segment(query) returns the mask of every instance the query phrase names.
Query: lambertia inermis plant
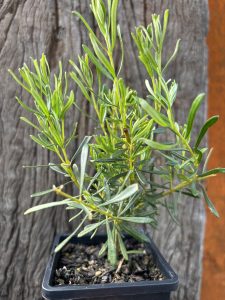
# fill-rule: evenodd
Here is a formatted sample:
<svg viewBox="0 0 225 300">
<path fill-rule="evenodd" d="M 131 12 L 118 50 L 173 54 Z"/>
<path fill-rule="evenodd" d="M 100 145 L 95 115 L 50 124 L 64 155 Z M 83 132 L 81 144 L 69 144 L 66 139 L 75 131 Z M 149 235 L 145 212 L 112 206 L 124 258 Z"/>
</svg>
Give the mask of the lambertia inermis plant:
<svg viewBox="0 0 225 300">
<path fill-rule="evenodd" d="M 179 47 L 179 40 L 174 47 L 174 51 L 163 65 L 162 58 L 167 55 L 163 46 L 166 35 L 169 11 L 165 11 L 163 18 L 158 15 L 152 14 L 152 22 L 146 27 L 139 25 L 131 35 L 137 47 L 138 57 L 146 70 L 147 78 L 145 83 L 148 96 L 144 99 L 124 81 L 120 74 L 123 67 L 124 53 L 124 46 L 120 27 L 117 23 L 118 0 L 108 0 L 106 5 L 103 0 L 92 0 L 90 6 L 100 33 L 99 38 L 78 11 L 73 12 L 85 26 L 89 34 L 90 45 L 83 45 L 83 56 L 79 56 L 76 62 L 70 61 L 71 69 L 69 74 L 63 72 L 63 65 L 59 61 L 59 71 L 53 78 L 45 54 L 38 60 L 32 58 L 32 69 L 24 64 L 17 75 L 10 70 L 11 75 L 18 83 L 33 98 L 33 105 L 29 106 L 23 100 L 16 98 L 19 104 L 34 116 L 35 123 L 24 117 L 20 118 L 36 131 L 36 135 L 30 137 L 40 146 L 55 153 L 55 160 L 47 166 L 62 175 L 62 180 L 50 189 L 33 194 L 32 197 L 38 197 L 52 192 L 60 196 L 57 201 L 36 206 L 27 210 L 25 214 L 56 206 L 64 206 L 75 213 L 70 220 L 81 219 L 76 228 L 54 251 L 59 251 L 74 235 L 83 236 L 87 234 L 91 238 L 101 229 L 105 229 L 108 239 L 101 249 L 99 255 L 107 253 L 109 262 L 115 266 L 120 256 L 128 261 L 129 255 L 124 242 L 126 233 L 140 241 L 148 241 L 148 236 L 141 228 L 141 223 L 156 227 L 160 208 L 164 205 L 176 222 L 176 201 L 184 195 L 201 199 L 203 196 L 211 212 L 218 217 L 218 213 L 210 200 L 202 183 L 206 179 L 224 171 L 223 167 L 206 171 L 206 164 L 211 154 L 210 150 L 202 146 L 202 141 L 209 128 L 218 120 L 218 116 L 214 116 L 207 120 L 197 136 L 192 135 L 195 118 L 205 94 L 199 94 L 193 101 L 188 114 L 186 124 L 178 124 L 173 111 L 173 104 L 176 99 L 178 86 L 176 82 L 166 77 L 166 70 L 174 59 Z M 68 116 L 68 111 L 75 107 L 82 111 L 78 106 L 73 90 L 67 89 L 74 84 L 80 89 L 84 101 L 88 101 L 95 111 L 96 127 L 91 136 L 85 136 L 78 148 L 74 149 L 77 125 L 74 125 L 72 134 L 68 136 L 65 125 L 74 123 Z M 68 194 L 64 188 L 64 184 L 73 184 L 76 188 L 74 194 Z M 116 44 L 121 54 L 119 66 L 114 61 Z M 69 155 L 68 147 L 73 149 L 73 155 Z M 95 170 L 91 174 L 90 169 Z"/>
</svg>

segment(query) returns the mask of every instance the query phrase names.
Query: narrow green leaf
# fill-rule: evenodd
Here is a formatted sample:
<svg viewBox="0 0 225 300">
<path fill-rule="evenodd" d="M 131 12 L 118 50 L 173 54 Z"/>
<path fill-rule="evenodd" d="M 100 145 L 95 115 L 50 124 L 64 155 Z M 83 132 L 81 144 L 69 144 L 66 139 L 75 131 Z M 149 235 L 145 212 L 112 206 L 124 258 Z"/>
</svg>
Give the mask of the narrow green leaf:
<svg viewBox="0 0 225 300">
<path fill-rule="evenodd" d="M 30 93 L 30 89 L 25 85 L 24 85 L 22 81 L 19 80 L 19 79 L 14 73 L 11 69 L 8 69 L 8 71 L 15 81 L 25 90 L 29 93 Z M 22 69 L 19 69 L 19 73 L 21 70 Z"/>
<path fill-rule="evenodd" d="M 41 72 L 43 80 L 44 80 L 45 84 L 48 84 L 50 80 L 50 68 L 46 57 L 43 53 L 40 60 L 40 62 Z"/>
<path fill-rule="evenodd" d="M 153 219 L 149 217 L 120 217 L 119 219 L 123 220 L 124 221 L 143 224 L 148 224 L 153 222 Z"/>
<path fill-rule="evenodd" d="M 125 212 L 127 212 L 130 208 L 131 210 L 131 208 L 134 204 L 138 196 L 138 194 L 134 194 L 136 195 L 132 196 L 126 205 L 120 213 L 119 216 L 125 214 Z"/>
<path fill-rule="evenodd" d="M 177 145 L 175 144 L 164 144 L 160 143 L 150 140 L 143 138 L 141 138 L 140 141 L 142 141 L 153 149 L 160 150 L 168 151 L 175 150 Z"/>
<path fill-rule="evenodd" d="M 41 131 L 36 125 L 26 118 L 24 117 L 20 117 L 20 119 L 32 127 L 39 131 Z"/>
<path fill-rule="evenodd" d="M 118 238 L 120 250 L 125 260 L 128 260 L 128 256 L 126 248 L 122 238 L 121 237 L 120 233 L 119 235 L 118 233 Z"/>
<path fill-rule="evenodd" d="M 152 193 L 152 191 L 151 189 L 149 194 L 147 190 L 148 199 L 145 200 L 149 201 L 148 200 L 151 202 L 154 201 L 154 202 L 159 199 L 165 197 L 163 192 L 162 192 L 155 194 Z"/>
<path fill-rule="evenodd" d="M 140 125 L 140 130 L 136 133 L 132 139 L 133 143 L 134 142 L 141 140 L 139 139 L 143 137 L 148 137 L 150 132 L 151 132 L 153 126 L 154 120 L 152 119 L 146 124 L 145 122 L 145 124 L 142 128 Z M 142 148 L 141 151 L 143 150 Z"/>
<path fill-rule="evenodd" d="M 84 18 L 78 11 L 72 11 L 72 15 L 73 14 L 79 18 L 83 23 L 89 32 L 93 34 L 94 36 L 94 32 Z"/>
<path fill-rule="evenodd" d="M 166 185 L 168 185 L 168 183 L 161 182 L 163 183 L 160 184 L 156 182 L 149 180 L 148 182 L 151 186 L 152 187 L 160 188 L 164 189 L 168 189 L 170 188 Z"/>
<path fill-rule="evenodd" d="M 101 257 L 105 254 L 105 253 L 107 249 L 108 246 L 106 241 L 102 246 L 98 254 L 100 258 Z"/>
<path fill-rule="evenodd" d="M 161 48 L 162 48 L 166 33 L 167 27 L 169 16 L 169 11 L 167 8 L 164 13 L 163 24 L 163 28 L 161 42 Z"/>
<path fill-rule="evenodd" d="M 155 94 L 148 80 L 146 78 L 145 83 L 146 87 L 150 94 L 151 95 L 155 98 L 153 99 L 160 102 L 156 95 Z"/>
<path fill-rule="evenodd" d="M 77 66 L 73 60 L 69 60 L 70 64 L 72 65 L 76 72 L 76 74 L 78 74 L 80 79 L 81 79 L 82 82 L 86 82 L 86 78 L 84 76 L 83 71 L 81 71 L 83 65 L 83 61 L 82 58 L 78 57 L 80 64 L 80 68 Z"/>
<path fill-rule="evenodd" d="M 65 114 L 69 109 L 71 107 L 75 100 L 74 99 L 74 95 L 73 91 L 71 91 L 69 96 L 68 100 L 63 108 L 61 113 L 61 117 L 64 118 Z"/>
<path fill-rule="evenodd" d="M 207 205 L 210 210 L 215 216 L 219 218 L 219 214 L 216 209 L 215 207 L 209 198 L 206 192 L 204 187 L 201 185 L 201 187 L 203 194 L 205 200 Z"/>
<path fill-rule="evenodd" d="M 69 221 L 70 222 L 74 220 L 80 216 L 83 212 L 82 208 L 78 213 L 70 218 Z"/>
<path fill-rule="evenodd" d="M 71 239 L 77 232 L 83 224 L 85 221 L 87 217 L 84 217 L 82 221 L 79 224 L 75 230 L 66 238 L 59 244 L 57 246 L 54 251 L 56 253 L 60 251 Z"/>
<path fill-rule="evenodd" d="M 82 148 L 81 155 L 81 162 L 80 179 L 80 194 L 82 193 L 83 189 L 84 180 L 86 167 L 88 156 L 88 145 L 86 142 Z"/>
<path fill-rule="evenodd" d="M 218 121 L 219 117 L 220 116 L 214 116 L 212 117 L 206 121 L 206 122 L 201 129 L 199 135 L 195 144 L 195 150 L 197 149 L 202 140 L 206 133 L 208 129 Z"/>
<path fill-rule="evenodd" d="M 83 139 L 75 153 L 71 159 L 71 162 L 73 162 L 77 157 L 81 151 L 84 145 L 89 143 L 90 139 L 91 141 L 92 136 L 85 136 L 84 139 Z"/>
<path fill-rule="evenodd" d="M 22 168 L 36 168 L 45 167 L 49 167 L 49 165 L 29 165 L 31 166 L 27 165 L 23 165 Z"/>
<path fill-rule="evenodd" d="M 152 119 L 161 126 L 163 127 L 167 127 L 169 126 L 169 122 L 167 118 L 165 116 L 158 112 L 152 107 L 148 104 L 146 100 L 139 98 L 139 100 L 140 104 L 145 111 L 150 115 Z"/>
<path fill-rule="evenodd" d="M 139 169 L 140 172 L 148 173 L 152 174 L 161 175 L 169 175 L 169 172 L 165 170 L 161 170 L 163 171 L 156 169 L 152 169 L 154 170 L 148 169 L 150 170 L 144 169 Z"/>
<path fill-rule="evenodd" d="M 186 189 L 183 191 L 176 191 L 179 192 L 182 194 L 193 197 L 194 198 L 199 199 L 200 198 L 199 194 L 194 193 L 193 195 L 193 192 L 190 190 L 192 189 Z"/>
<path fill-rule="evenodd" d="M 129 186 L 124 190 L 120 193 L 111 199 L 107 201 L 100 205 L 101 206 L 103 206 L 108 205 L 113 203 L 117 203 L 124 200 L 128 198 L 134 194 L 138 191 L 138 184 L 134 183 L 136 184 L 133 184 Z"/>
<path fill-rule="evenodd" d="M 119 24 L 117 27 L 117 30 L 120 43 L 121 53 L 121 60 L 117 75 L 117 78 L 120 73 L 123 65 L 124 59 L 124 47 L 122 38 Z"/>
<path fill-rule="evenodd" d="M 25 215 L 30 213 L 38 211 L 44 209 L 57 206 L 63 205 L 67 205 L 69 204 L 71 200 L 70 199 L 66 199 L 64 200 L 53 202 L 47 203 L 38 205 L 31 208 L 30 208 L 24 212 Z"/>
<path fill-rule="evenodd" d="M 90 102 L 91 102 L 91 99 L 88 93 L 86 88 L 82 82 L 78 77 L 76 73 L 74 72 L 70 72 L 70 75 L 71 77 L 79 87 L 85 98 Z"/>
<path fill-rule="evenodd" d="M 173 60 L 176 56 L 179 49 L 180 39 L 178 39 L 176 44 L 175 49 L 172 55 L 171 56 L 163 69 L 163 72 L 166 70 L 169 65 Z"/>
<path fill-rule="evenodd" d="M 54 250 L 55 253 L 59 252 L 71 239 L 76 233 L 77 231 L 77 227 L 71 234 L 60 243 L 59 243 L 55 249 Z"/>
<path fill-rule="evenodd" d="M 203 167 L 203 172 L 205 172 L 208 164 L 208 162 L 210 158 L 213 151 L 213 149 L 212 147 L 209 151 L 209 152 L 206 157 Z"/>
<path fill-rule="evenodd" d="M 90 39 L 94 50 L 96 55 L 100 61 L 104 66 L 110 73 L 113 77 L 114 79 L 115 75 L 115 72 L 112 66 L 109 61 L 100 49 L 97 43 L 92 34 L 90 34 Z"/>
<path fill-rule="evenodd" d="M 169 199 L 165 199 L 165 206 L 169 214 L 172 219 L 178 226 L 180 225 L 179 221 L 177 217 L 177 205 L 176 201 L 178 200 L 179 196 L 175 196 L 173 200 L 173 202 L 172 200 L 170 204 L 169 202 L 171 201 L 166 201 Z M 179 195 L 181 194 L 180 192 Z"/>
<path fill-rule="evenodd" d="M 199 94 L 195 99 L 192 104 L 188 115 L 187 123 L 187 127 L 186 131 L 185 138 L 188 138 L 190 135 L 192 128 L 195 117 L 198 110 L 204 98 L 205 94 Z"/>
<path fill-rule="evenodd" d="M 93 162 L 100 163 L 111 163 L 120 162 L 125 160 L 125 158 L 116 157 L 114 158 L 109 158 L 99 159 L 93 160 Z"/>
<path fill-rule="evenodd" d="M 129 255 L 133 255 L 133 254 L 137 255 L 141 255 L 145 254 L 145 250 L 128 250 L 127 253 Z"/>
<path fill-rule="evenodd" d="M 99 61 L 92 52 L 87 46 L 84 45 L 82 46 L 85 52 L 88 56 L 92 62 L 101 73 L 105 75 L 105 76 L 111 80 L 113 80 L 112 76 L 110 74 L 105 68 Z"/>
<path fill-rule="evenodd" d="M 64 175 L 67 174 L 59 167 L 60 166 L 53 163 L 49 163 L 49 165 L 50 169 L 51 169 L 56 172 Z"/>
<path fill-rule="evenodd" d="M 66 141 L 65 144 L 65 148 L 67 148 L 69 144 L 70 144 L 73 139 L 75 139 L 76 135 L 76 133 L 78 124 L 77 121 L 74 125 L 73 131 L 70 136 Z"/>
<path fill-rule="evenodd" d="M 74 163 L 72 166 L 72 168 L 76 178 L 77 178 L 77 179 L 79 183 L 80 177 L 80 175 L 79 170 L 77 164 Z"/>
<path fill-rule="evenodd" d="M 90 224 L 86 226 L 85 227 L 78 235 L 78 237 L 81 237 L 94 230 L 99 227 L 106 222 L 105 221 L 104 219 L 103 221 L 92 224 Z"/>
<path fill-rule="evenodd" d="M 91 9 L 94 15 L 95 19 L 97 22 L 99 28 L 101 32 L 105 39 L 108 38 L 108 34 L 106 32 L 106 12 L 105 5 L 103 1 L 104 0 L 97 0 L 99 1 L 92 0 L 90 6 Z"/>
<path fill-rule="evenodd" d="M 154 29 L 155 36 L 157 47 L 160 48 L 160 44 L 161 30 L 160 17 L 159 15 L 153 14 L 152 17 L 152 21 Z"/>
<path fill-rule="evenodd" d="M 70 205 L 69 203 L 70 209 L 74 209 L 76 208 L 80 209 L 85 213 L 89 220 L 92 220 L 92 211 L 87 207 L 81 203 L 80 204 L 73 201 L 72 203 L 71 201 Z"/>
<path fill-rule="evenodd" d="M 215 174 L 221 173 L 225 173 L 225 168 L 214 168 L 216 169 L 212 169 L 203 173 L 197 176 L 200 177 L 205 177 Z"/>
<path fill-rule="evenodd" d="M 54 191 L 53 187 L 52 189 L 50 189 L 43 191 L 32 194 L 31 197 L 34 198 L 32 197 L 37 197 L 45 195 Z"/>
<path fill-rule="evenodd" d="M 40 113 L 38 111 L 31 108 L 26 105 L 22 100 L 17 97 L 15 97 L 17 101 L 21 106 L 23 109 L 29 112 L 40 115 Z"/>
<path fill-rule="evenodd" d="M 97 172 L 91 179 L 87 188 L 87 191 L 91 188 L 94 183 L 101 174 L 102 172 L 102 170 L 101 170 Z"/>
<path fill-rule="evenodd" d="M 133 237 L 137 240 L 143 242 L 149 242 L 149 238 L 143 233 L 139 231 L 133 227 L 129 226 L 131 225 L 128 226 L 124 224 L 120 224 L 120 227 L 127 233 Z"/>
<path fill-rule="evenodd" d="M 47 117 L 49 117 L 49 112 L 48 108 L 46 104 L 42 98 L 42 94 L 41 96 L 36 88 L 35 90 L 36 86 L 35 88 L 32 88 L 30 93 L 33 97 L 35 99 L 36 107 L 38 107 L 41 112 Z"/>
<path fill-rule="evenodd" d="M 32 135 L 30 135 L 30 138 L 36 143 L 43 147 L 48 149 L 53 150 L 52 144 L 48 144 L 41 139 L 36 137 Z"/>
<path fill-rule="evenodd" d="M 166 158 L 167 163 L 170 163 L 172 165 L 180 165 L 180 161 L 176 160 L 173 156 L 167 155 L 161 151 L 158 151 L 162 156 Z"/>
<path fill-rule="evenodd" d="M 110 227 L 108 220 L 106 220 L 107 239 L 108 253 L 108 258 L 112 266 L 115 266 L 117 262 L 116 248 L 115 245 Z"/>
<path fill-rule="evenodd" d="M 111 17 L 110 15 L 111 23 L 111 44 L 112 50 L 114 49 L 116 40 L 116 36 L 117 20 L 117 14 L 118 2 L 120 1 L 116 0 L 113 0 L 111 10 Z"/>
</svg>

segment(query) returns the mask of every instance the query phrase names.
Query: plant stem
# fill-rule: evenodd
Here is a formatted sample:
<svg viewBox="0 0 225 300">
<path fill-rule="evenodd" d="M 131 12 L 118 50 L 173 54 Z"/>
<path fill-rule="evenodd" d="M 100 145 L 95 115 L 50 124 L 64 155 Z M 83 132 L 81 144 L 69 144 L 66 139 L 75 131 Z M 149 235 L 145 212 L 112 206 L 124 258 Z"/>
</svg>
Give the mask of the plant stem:
<svg viewBox="0 0 225 300">
<path fill-rule="evenodd" d="M 195 154 L 185 138 L 184 138 L 180 132 L 175 129 L 172 130 L 174 131 L 176 135 L 178 135 L 180 139 L 181 139 L 183 143 L 186 147 L 192 156 L 194 158 L 195 158 Z"/>
<path fill-rule="evenodd" d="M 193 182 L 196 182 L 201 181 L 206 179 L 207 178 L 216 176 L 214 175 L 216 174 L 211 174 L 211 175 L 203 177 L 198 177 L 198 175 L 195 175 L 191 180 L 183 182 L 174 187 L 167 191 L 163 193 L 163 197 L 166 196 L 167 196 L 185 187 L 189 185 Z"/>
<path fill-rule="evenodd" d="M 75 176 L 73 171 L 71 167 L 71 163 L 69 159 L 68 158 L 65 148 L 62 148 L 62 150 L 64 157 L 63 164 L 60 165 L 63 167 L 63 168 L 68 174 L 74 183 L 78 188 L 79 190 L 80 186 L 79 183 L 76 177 Z"/>
<path fill-rule="evenodd" d="M 67 193 L 63 192 L 60 188 L 56 187 L 54 189 L 55 193 L 62 196 L 67 199 L 67 198 L 72 200 L 78 204 L 84 205 L 84 206 L 92 211 L 99 213 L 102 215 L 107 216 L 105 217 L 110 218 L 115 220 L 119 219 L 112 214 L 106 211 L 101 209 L 93 204 L 86 203 L 82 200 L 80 198 L 78 199 L 74 197 Z"/>
</svg>

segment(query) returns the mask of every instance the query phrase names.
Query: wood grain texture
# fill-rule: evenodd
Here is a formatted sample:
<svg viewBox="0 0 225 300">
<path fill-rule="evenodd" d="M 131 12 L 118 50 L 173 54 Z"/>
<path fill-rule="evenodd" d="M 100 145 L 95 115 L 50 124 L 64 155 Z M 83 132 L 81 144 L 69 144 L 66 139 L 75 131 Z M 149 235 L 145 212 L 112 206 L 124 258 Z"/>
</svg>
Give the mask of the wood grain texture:
<svg viewBox="0 0 225 300">
<path fill-rule="evenodd" d="M 41 190 L 53 184 L 57 179 L 54 174 L 45 170 L 22 169 L 22 165 L 44 164 L 54 159 L 49 154 L 38 147 L 30 140 L 29 135 L 33 132 L 19 121 L 19 116 L 24 115 L 14 99 L 15 94 L 30 101 L 26 94 L 19 88 L 7 73 L 7 69 L 17 70 L 24 62 L 29 63 L 29 57 L 40 57 L 42 52 L 48 56 L 52 70 L 56 69 L 58 59 L 62 59 L 64 66 L 68 67 L 68 59 L 76 57 L 81 51 L 81 44 L 87 41 L 87 33 L 78 21 L 71 14 L 71 10 L 77 9 L 88 18 L 90 24 L 94 26 L 93 19 L 89 14 L 88 1 L 53 0 L 49 1 L 21 0 L 0 0 L 0 151 L 0 203 L 1 207 L 0 220 L 1 251 L 0 256 L 0 300 L 36 300 L 40 299 L 41 282 L 45 265 L 55 233 L 72 229 L 66 224 L 67 215 L 61 209 L 47 210 L 39 213 L 24 217 L 22 212 L 32 205 L 52 200 L 40 198 L 31 201 L 29 195 L 35 191 Z M 171 14 L 166 44 L 167 54 L 171 53 L 177 38 L 182 38 L 181 49 L 176 61 L 170 68 L 168 76 L 175 77 L 180 86 L 178 98 L 175 108 L 177 119 L 181 121 L 186 119 L 188 107 L 197 93 L 207 89 L 207 49 L 205 43 L 205 38 L 207 31 L 207 0 L 184 0 L 174 1 L 157 0 L 151 1 L 145 0 L 121 1 L 119 17 L 125 42 L 126 57 L 124 71 L 126 82 L 138 90 L 140 94 L 145 94 L 144 81 L 146 75 L 135 54 L 135 48 L 131 40 L 130 32 L 136 25 L 149 23 L 153 12 L 162 13 L 166 8 L 170 8 Z M 156 241 L 163 253 L 180 276 L 180 288 L 173 296 L 173 300 L 198 300 L 201 274 L 202 243 L 205 217 L 202 202 L 189 199 L 182 199 L 180 210 L 182 215 L 180 228 L 173 224 L 166 214 L 162 211 L 162 221 L 158 231 L 153 233 Z M 79 138 L 83 136 L 84 132 L 91 132 L 93 127 L 91 119 L 86 119 L 77 111 L 71 114 L 71 123 L 77 120 L 79 124 Z M 197 129 L 205 118 L 205 105 L 198 116 Z M 80 94 L 77 90 L 76 94 L 82 108 L 89 110 L 89 106 L 80 98 Z"/>
<path fill-rule="evenodd" d="M 210 129 L 208 139 L 209 147 L 213 147 L 214 149 L 211 159 L 209 162 L 209 168 L 213 168 L 219 166 L 225 166 L 225 98 L 224 100 L 225 90 L 224 80 L 225 72 L 225 21 L 224 17 L 225 9 L 225 0 L 217 1 L 209 0 L 210 15 L 209 32 L 207 41 L 209 50 L 209 85 L 208 116 L 219 114 L 220 118 L 217 124 Z M 225 178 L 222 174 L 209 180 L 207 187 L 209 196 L 215 204 L 220 216 L 218 220 L 207 210 L 206 232 L 204 246 L 203 272 L 202 289 L 202 300 L 221 299 L 225 299 L 225 236 L 224 232 L 225 222 L 225 203 L 224 199 L 225 191 Z"/>
</svg>

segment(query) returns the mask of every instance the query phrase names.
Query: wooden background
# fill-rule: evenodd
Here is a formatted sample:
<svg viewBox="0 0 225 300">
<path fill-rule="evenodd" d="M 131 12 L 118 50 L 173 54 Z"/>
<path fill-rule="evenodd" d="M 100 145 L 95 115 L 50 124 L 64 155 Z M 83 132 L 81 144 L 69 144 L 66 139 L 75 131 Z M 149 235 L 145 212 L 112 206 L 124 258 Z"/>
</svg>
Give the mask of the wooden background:
<svg viewBox="0 0 225 300">
<path fill-rule="evenodd" d="M 23 212 L 32 205 L 52 200 L 51 198 L 30 200 L 29 194 L 52 185 L 56 179 L 54 173 L 38 169 L 22 169 L 22 165 L 45 164 L 52 160 L 48 153 L 42 150 L 31 141 L 29 136 L 33 131 L 18 120 L 23 113 L 14 99 L 16 94 L 30 102 L 27 96 L 15 83 L 7 73 L 8 67 L 15 71 L 25 62 L 29 64 L 29 57 L 40 57 L 43 52 L 48 56 L 52 70 L 56 69 L 58 59 L 62 59 L 66 69 L 68 58 L 74 59 L 81 51 L 81 44 L 87 41 L 86 31 L 71 13 L 71 10 L 77 9 L 88 18 L 89 22 L 93 27 L 93 19 L 89 12 L 88 5 L 90 1 L 47 0 L 0 0 L 0 171 L 0 271 L 0 300 L 36 300 L 41 299 L 40 292 L 43 273 L 55 233 L 73 229 L 66 224 L 67 215 L 60 209 L 49 210 L 28 216 L 23 216 Z M 177 1 L 167 0 L 122 0 L 120 4 L 120 12 L 119 17 L 125 43 L 126 56 L 124 74 L 127 83 L 131 85 L 143 95 L 145 74 L 135 55 L 135 49 L 129 33 L 136 25 L 149 23 L 153 12 L 161 13 L 168 7 L 171 13 L 167 39 L 165 49 L 171 53 L 177 39 L 182 38 L 181 47 L 178 57 L 171 67 L 169 76 L 175 77 L 179 84 L 179 95 L 175 106 L 177 119 L 181 121 L 186 119 L 187 109 L 198 92 L 207 92 L 207 48 L 205 42 L 205 38 L 207 34 L 208 14 L 207 0 L 181 0 Z M 180 209 L 182 226 L 178 227 L 169 220 L 168 216 L 162 213 L 161 224 L 158 231 L 154 232 L 154 237 L 162 252 L 179 274 L 180 278 L 180 286 L 178 291 L 174 293 L 172 299 L 181 300 L 198 300 L 200 291 L 201 266 L 204 225 L 205 219 L 203 202 L 185 198 L 182 202 Z M 85 132 L 91 131 L 91 123 L 76 111 L 71 117 L 71 122 L 78 121 L 80 138 Z M 206 105 L 201 107 L 196 128 L 200 126 L 205 118 Z M 81 94 L 77 92 L 77 99 Z M 82 103 L 84 109 L 86 104 Z"/>
<path fill-rule="evenodd" d="M 225 72 L 225 0 L 209 0 L 210 17 L 208 39 L 207 38 L 209 53 L 209 69 L 208 116 L 219 114 L 220 118 L 218 122 L 209 132 L 208 142 L 210 147 L 214 147 L 213 154 L 209 164 L 209 168 L 213 168 L 217 166 L 225 166 L 225 83 L 224 85 Z M 225 235 L 224 231 L 225 225 L 225 176 L 221 175 L 214 178 L 208 182 L 208 192 L 210 197 L 214 202 L 216 207 L 220 215 L 220 219 L 215 219 L 208 211 L 205 233 L 203 269 L 202 294 L 201 300 L 221 299 L 225 299 Z"/>
</svg>

